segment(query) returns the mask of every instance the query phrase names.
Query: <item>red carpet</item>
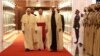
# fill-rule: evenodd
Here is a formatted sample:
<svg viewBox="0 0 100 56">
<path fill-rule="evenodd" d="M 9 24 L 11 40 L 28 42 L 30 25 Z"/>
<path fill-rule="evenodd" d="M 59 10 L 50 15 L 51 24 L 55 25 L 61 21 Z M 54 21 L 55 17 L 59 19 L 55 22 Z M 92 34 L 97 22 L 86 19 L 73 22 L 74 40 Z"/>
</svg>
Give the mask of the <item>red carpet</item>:
<svg viewBox="0 0 100 56">
<path fill-rule="evenodd" d="M 72 56 L 68 51 L 64 50 L 61 52 L 50 52 L 45 50 L 43 51 L 35 51 L 25 52 L 24 49 L 23 40 L 23 36 L 24 35 L 20 34 L 13 44 L 5 50 L 4 51 L 0 53 L 0 56 Z"/>
</svg>

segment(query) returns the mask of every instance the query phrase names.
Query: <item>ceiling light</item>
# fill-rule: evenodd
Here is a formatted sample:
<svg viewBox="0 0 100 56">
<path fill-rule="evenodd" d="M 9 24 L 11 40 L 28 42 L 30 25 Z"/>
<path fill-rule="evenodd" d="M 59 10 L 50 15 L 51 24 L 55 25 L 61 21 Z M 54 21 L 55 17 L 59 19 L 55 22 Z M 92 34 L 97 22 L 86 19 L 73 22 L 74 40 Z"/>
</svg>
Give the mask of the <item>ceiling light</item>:
<svg viewBox="0 0 100 56">
<path fill-rule="evenodd" d="M 15 8 L 15 5 L 5 0 L 1 2 L 3 2 L 3 5 L 8 6 L 12 8 Z"/>
<path fill-rule="evenodd" d="M 38 7 L 42 6 L 40 5 L 42 4 L 38 2 L 36 5 Z"/>
<path fill-rule="evenodd" d="M 69 2 L 65 3 L 58 4 L 60 5 L 58 7 L 60 8 L 67 7 L 71 6 L 71 3 Z"/>
</svg>

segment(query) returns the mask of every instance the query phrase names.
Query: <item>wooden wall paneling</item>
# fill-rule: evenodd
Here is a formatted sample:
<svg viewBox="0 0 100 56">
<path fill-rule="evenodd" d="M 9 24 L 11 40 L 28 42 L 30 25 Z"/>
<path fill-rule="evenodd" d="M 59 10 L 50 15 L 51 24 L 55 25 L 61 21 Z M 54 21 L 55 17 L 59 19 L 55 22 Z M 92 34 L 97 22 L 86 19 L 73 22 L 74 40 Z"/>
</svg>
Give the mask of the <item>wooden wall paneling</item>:
<svg viewBox="0 0 100 56">
<path fill-rule="evenodd" d="M 23 14 L 25 14 L 25 11 L 26 7 L 25 9 L 26 5 L 26 0 L 14 0 L 16 5 L 15 6 L 15 11 L 14 9 L 15 13 L 15 18 L 16 30 L 21 30 L 21 19 Z"/>
</svg>

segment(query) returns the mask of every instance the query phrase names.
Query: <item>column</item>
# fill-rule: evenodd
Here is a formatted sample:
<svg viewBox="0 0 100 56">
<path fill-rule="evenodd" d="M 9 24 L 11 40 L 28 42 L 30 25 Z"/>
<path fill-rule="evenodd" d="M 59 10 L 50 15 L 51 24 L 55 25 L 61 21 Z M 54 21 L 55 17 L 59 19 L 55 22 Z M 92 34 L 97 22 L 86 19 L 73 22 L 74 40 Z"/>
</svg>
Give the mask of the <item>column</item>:
<svg viewBox="0 0 100 56">
<path fill-rule="evenodd" d="M 3 42 L 3 9 L 2 0 L 0 0 L 0 52 L 2 50 Z"/>
</svg>

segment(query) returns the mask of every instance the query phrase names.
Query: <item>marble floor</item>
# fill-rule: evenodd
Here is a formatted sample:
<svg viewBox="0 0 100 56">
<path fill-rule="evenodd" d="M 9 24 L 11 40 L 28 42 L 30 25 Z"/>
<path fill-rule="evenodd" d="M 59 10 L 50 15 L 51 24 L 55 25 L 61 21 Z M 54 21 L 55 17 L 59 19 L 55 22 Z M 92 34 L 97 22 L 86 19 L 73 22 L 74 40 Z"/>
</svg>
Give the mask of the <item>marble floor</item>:
<svg viewBox="0 0 100 56">
<path fill-rule="evenodd" d="M 83 47 L 80 47 L 79 44 L 75 44 L 72 42 L 74 42 L 71 34 L 65 33 L 62 35 L 64 36 L 63 41 L 64 41 L 64 45 L 65 49 L 66 49 L 74 56 L 83 56 L 83 51 L 82 53 Z M 0 52 L 1 52 L 12 44 L 17 37 L 21 32 L 22 31 L 13 31 L 13 32 L 9 34 L 4 36 L 3 39 L 3 44 L 4 45 L 0 46 L 1 47 Z"/>
<path fill-rule="evenodd" d="M 3 37 L 3 42 L 1 47 L 0 45 L 0 52 L 1 52 L 11 45 L 17 37 L 20 32 L 18 31 L 12 31 L 11 33 L 7 34 L 6 33 Z"/>
</svg>

